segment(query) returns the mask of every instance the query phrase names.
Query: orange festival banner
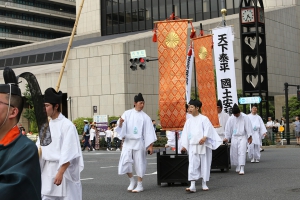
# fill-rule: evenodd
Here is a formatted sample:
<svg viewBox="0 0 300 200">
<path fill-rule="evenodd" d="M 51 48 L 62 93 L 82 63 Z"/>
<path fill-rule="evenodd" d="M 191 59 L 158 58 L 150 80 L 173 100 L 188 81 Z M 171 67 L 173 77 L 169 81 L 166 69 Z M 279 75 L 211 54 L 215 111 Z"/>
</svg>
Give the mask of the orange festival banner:
<svg viewBox="0 0 300 200">
<path fill-rule="evenodd" d="M 185 106 L 186 102 L 185 98 L 186 90 L 186 68 L 187 34 L 188 20 L 169 20 L 156 22 L 156 26 L 158 49 L 159 75 L 160 73 L 159 82 L 159 108 L 160 120 L 162 128 L 166 130 L 182 130 L 186 119 L 186 111 Z"/>
<path fill-rule="evenodd" d="M 212 35 L 208 35 L 202 37 L 194 38 L 193 40 L 195 56 L 196 71 L 199 96 L 202 103 L 202 107 L 201 110 L 202 114 L 208 117 L 214 127 L 220 127 L 219 122 L 217 108 L 217 103 L 215 83 L 214 69 L 213 65 L 212 56 Z"/>
</svg>

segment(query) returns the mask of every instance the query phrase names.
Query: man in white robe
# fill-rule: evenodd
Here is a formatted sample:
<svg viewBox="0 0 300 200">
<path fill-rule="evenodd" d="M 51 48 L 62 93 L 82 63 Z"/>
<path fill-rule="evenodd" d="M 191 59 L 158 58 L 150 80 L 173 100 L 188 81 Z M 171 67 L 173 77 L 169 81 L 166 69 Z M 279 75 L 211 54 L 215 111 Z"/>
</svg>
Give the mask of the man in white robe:
<svg viewBox="0 0 300 200">
<path fill-rule="evenodd" d="M 119 175 L 127 174 L 130 180 L 130 184 L 127 190 L 135 193 L 143 191 L 142 180 L 144 175 L 145 175 L 147 163 L 146 157 L 147 151 L 151 156 L 153 152 L 153 143 L 157 140 L 155 132 L 153 128 L 152 120 L 146 113 L 142 111 L 145 102 L 141 93 L 140 93 L 134 97 L 134 108 L 129 110 L 125 111 L 121 117 L 118 121 L 116 130 L 120 135 L 120 137 L 124 139 L 122 151 L 119 162 L 118 171 Z M 135 189 L 136 182 L 133 176 L 133 164 L 138 177 L 138 181 Z"/>
<path fill-rule="evenodd" d="M 248 150 L 248 156 L 252 163 L 256 162 L 257 163 L 259 162 L 260 158 L 260 148 L 262 139 L 266 136 L 267 132 L 267 131 L 263 122 L 261 118 L 257 113 L 257 104 L 253 104 L 251 109 L 251 113 L 247 115 L 250 119 L 252 126 L 253 132 L 252 139 L 252 143 L 249 145 Z"/>
<path fill-rule="evenodd" d="M 48 117 L 50 117 L 49 125 L 50 129 L 52 142 L 47 146 L 42 146 L 42 155 L 40 158 L 42 182 L 42 189 L 41 194 L 43 200 L 82 200 L 82 188 L 80 180 L 80 172 L 83 170 L 84 166 L 77 130 L 73 123 L 60 113 L 60 107 L 62 95 L 61 91 L 57 93 L 53 88 L 49 88 L 45 91 L 44 102 Z M 36 144 L 39 146 L 39 139 Z"/>
<path fill-rule="evenodd" d="M 251 122 L 248 116 L 241 112 L 237 104 L 234 104 L 232 111 L 233 115 L 228 119 L 225 129 L 225 136 L 224 141 L 227 142 L 231 139 L 230 155 L 231 161 L 231 165 L 237 166 L 236 170 L 240 175 L 244 175 L 244 168 L 246 160 L 246 157 L 247 141 L 250 145 L 252 142 L 252 137 L 253 133 L 252 126 Z"/>
<path fill-rule="evenodd" d="M 188 180 L 192 182 L 190 188 L 186 188 L 186 191 L 191 192 L 196 192 L 195 182 L 202 177 L 202 189 L 207 190 L 209 189 L 206 184 L 207 181 L 209 181 L 211 164 L 212 158 L 212 151 L 218 148 L 222 143 L 222 141 L 209 120 L 206 116 L 200 114 L 199 110 L 203 104 L 198 100 L 191 100 L 189 103 L 189 109 L 192 113 L 192 117 L 187 120 L 184 126 L 181 139 L 182 151 L 187 151 L 189 157 Z"/>
<path fill-rule="evenodd" d="M 222 111 L 222 104 L 221 100 L 218 100 L 217 105 L 218 116 L 219 120 L 220 126 L 219 128 L 216 128 L 217 133 L 218 133 L 222 140 L 223 138 L 224 140 L 225 134 L 225 130 L 226 124 L 230 116 L 226 113 Z"/>
</svg>

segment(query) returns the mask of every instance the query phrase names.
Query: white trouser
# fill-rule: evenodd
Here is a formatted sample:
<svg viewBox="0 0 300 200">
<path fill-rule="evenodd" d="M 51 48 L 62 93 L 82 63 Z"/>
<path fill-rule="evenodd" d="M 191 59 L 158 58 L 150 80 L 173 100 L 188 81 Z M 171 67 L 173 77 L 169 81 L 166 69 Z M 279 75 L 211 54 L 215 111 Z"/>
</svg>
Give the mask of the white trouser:
<svg viewBox="0 0 300 200">
<path fill-rule="evenodd" d="M 206 147 L 206 153 L 204 154 L 199 154 L 189 153 L 189 160 L 188 175 L 188 179 L 189 181 L 193 180 L 197 180 L 201 178 L 203 178 L 204 182 L 209 181 L 210 172 L 212 157 L 212 151 L 210 148 Z"/>
</svg>

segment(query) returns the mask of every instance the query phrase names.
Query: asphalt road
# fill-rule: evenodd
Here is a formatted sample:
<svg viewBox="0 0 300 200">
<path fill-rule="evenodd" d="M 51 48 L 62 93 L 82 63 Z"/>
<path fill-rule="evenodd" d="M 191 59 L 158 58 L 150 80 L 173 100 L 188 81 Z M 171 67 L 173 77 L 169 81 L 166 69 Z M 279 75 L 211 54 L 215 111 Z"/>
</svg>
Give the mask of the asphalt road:
<svg viewBox="0 0 300 200">
<path fill-rule="evenodd" d="M 201 180 L 196 182 L 197 193 L 189 193 L 185 192 L 186 186 L 179 184 L 172 186 L 168 186 L 167 184 L 157 185 L 157 174 L 156 155 L 147 156 L 148 165 L 146 175 L 143 181 L 144 192 L 138 193 L 133 193 L 127 192 L 129 181 L 126 175 L 121 176 L 117 174 L 117 167 L 120 155 L 120 152 L 113 151 L 109 152 L 103 150 L 83 153 L 85 167 L 81 175 L 83 191 L 83 200 L 96 200 L 100 199 L 109 200 L 124 200 L 131 199 L 156 200 L 199 199 L 212 200 L 229 199 L 233 200 L 237 199 L 250 200 L 256 199 L 261 200 L 278 200 L 276 199 L 296 200 L 300 200 L 300 148 L 267 148 L 262 154 L 260 163 L 251 163 L 248 158 L 245 168 L 245 175 L 238 175 L 235 171 L 235 166 L 228 172 L 222 172 L 219 170 L 212 170 L 208 184 L 209 191 L 201 191 Z"/>
</svg>

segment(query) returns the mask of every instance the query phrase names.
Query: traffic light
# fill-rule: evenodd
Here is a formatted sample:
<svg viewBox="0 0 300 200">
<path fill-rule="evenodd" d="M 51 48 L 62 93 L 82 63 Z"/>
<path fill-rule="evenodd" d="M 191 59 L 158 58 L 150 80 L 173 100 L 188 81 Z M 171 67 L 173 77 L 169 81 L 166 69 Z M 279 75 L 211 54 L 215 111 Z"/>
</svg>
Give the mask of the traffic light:
<svg viewBox="0 0 300 200">
<path fill-rule="evenodd" d="M 297 98 L 299 102 L 300 100 L 300 90 L 298 88 L 297 93 Z"/>
<path fill-rule="evenodd" d="M 136 58 L 134 59 L 130 59 L 131 64 L 130 68 L 132 68 L 130 69 L 134 71 L 137 70 L 137 63 L 138 59 Z"/>
<path fill-rule="evenodd" d="M 143 71 L 146 67 L 146 59 L 144 58 L 139 58 L 139 66 Z"/>
<path fill-rule="evenodd" d="M 139 66 L 143 71 L 146 67 L 146 59 L 141 57 L 142 58 L 138 58 L 130 59 L 131 64 L 130 68 L 134 71 L 137 70 L 137 66 Z"/>
</svg>

